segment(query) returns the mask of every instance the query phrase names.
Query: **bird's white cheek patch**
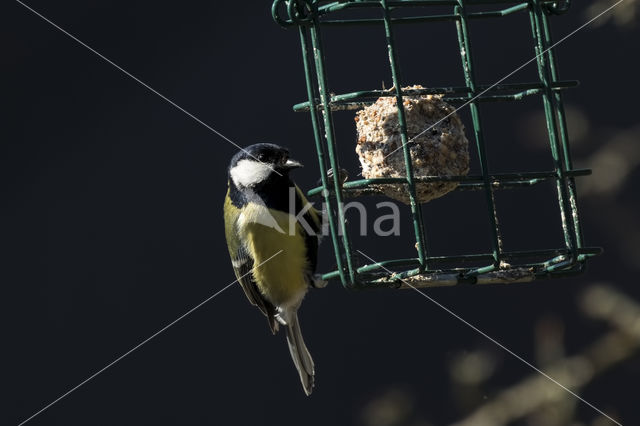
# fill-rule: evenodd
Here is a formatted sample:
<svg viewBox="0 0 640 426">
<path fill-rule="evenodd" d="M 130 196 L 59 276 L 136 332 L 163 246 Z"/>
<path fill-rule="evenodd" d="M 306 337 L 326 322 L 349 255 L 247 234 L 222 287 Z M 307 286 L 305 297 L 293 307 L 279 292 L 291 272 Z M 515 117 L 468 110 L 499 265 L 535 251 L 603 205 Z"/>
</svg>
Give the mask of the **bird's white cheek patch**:
<svg viewBox="0 0 640 426">
<path fill-rule="evenodd" d="M 272 170 L 268 165 L 260 162 L 248 159 L 242 159 L 230 171 L 230 175 L 234 183 L 238 187 L 251 187 L 263 181 L 268 177 Z"/>
</svg>

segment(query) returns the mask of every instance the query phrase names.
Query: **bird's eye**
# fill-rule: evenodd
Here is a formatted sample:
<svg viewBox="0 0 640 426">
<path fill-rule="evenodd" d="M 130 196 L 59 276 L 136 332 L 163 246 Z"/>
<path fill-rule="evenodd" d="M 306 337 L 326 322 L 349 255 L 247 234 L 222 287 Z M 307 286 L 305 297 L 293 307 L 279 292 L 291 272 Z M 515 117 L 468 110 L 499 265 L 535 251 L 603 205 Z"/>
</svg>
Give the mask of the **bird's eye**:
<svg viewBox="0 0 640 426">
<path fill-rule="evenodd" d="M 266 155 L 264 154 L 259 154 L 258 157 L 257 157 L 260 162 L 265 162 L 266 160 Z"/>
</svg>

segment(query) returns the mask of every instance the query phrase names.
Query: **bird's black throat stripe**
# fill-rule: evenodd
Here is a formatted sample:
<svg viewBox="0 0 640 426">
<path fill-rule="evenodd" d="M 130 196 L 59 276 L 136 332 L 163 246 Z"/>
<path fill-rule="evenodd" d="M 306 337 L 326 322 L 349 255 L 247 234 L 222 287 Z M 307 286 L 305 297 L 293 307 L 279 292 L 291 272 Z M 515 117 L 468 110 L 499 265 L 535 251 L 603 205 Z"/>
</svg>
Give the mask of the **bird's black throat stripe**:
<svg viewBox="0 0 640 426">
<path fill-rule="evenodd" d="M 250 188 L 243 191 L 239 190 L 231 178 L 229 181 L 229 196 L 233 205 L 238 208 L 242 208 L 249 202 L 254 201 L 263 203 L 267 208 L 289 213 L 289 200 L 291 188 L 295 188 L 295 185 L 287 175 L 282 176 L 272 173 L 263 181 Z M 302 202 L 295 192 L 295 210 L 297 214 L 303 207 Z"/>
</svg>

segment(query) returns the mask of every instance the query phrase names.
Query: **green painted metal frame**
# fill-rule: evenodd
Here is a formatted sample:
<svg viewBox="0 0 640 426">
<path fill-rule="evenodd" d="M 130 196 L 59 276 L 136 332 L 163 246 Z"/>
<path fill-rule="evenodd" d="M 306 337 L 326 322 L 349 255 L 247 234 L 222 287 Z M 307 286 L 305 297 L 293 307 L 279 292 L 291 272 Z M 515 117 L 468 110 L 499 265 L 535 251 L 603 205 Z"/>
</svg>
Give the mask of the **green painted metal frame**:
<svg viewBox="0 0 640 426">
<path fill-rule="evenodd" d="M 568 276 L 584 271 L 587 259 L 602 252 L 599 247 L 584 247 L 576 200 L 575 177 L 591 174 L 589 170 L 573 169 L 562 98 L 562 90 L 578 85 L 576 81 L 559 80 L 548 20 L 549 15 L 560 14 L 568 9 L 570 0 L 431 0 L 365 1 L 275 0 L 272 7 L 273 19 L 283 27 L 297 27 L 301 44 L 308 100 L 294 106 L 294 110 L 310 112 L 318 159 L 322 186 L 309 191 L 309 196 L 320 195 L 324 198 L 337 269 L 324 274 L 325 279 L 339 278 L 346 288 L 401 287 L 400 279 L 412 277 L 427 277 L 431 285 L 457 283 L 510 282 L 509 275 L 494 275 L 506 271 L 520 271 L 510 280 L 522 282 L 522 272 L 531 279 Z M 480 165 L 480 175 L 415 177 L 412 172 L 404 107 L 397 109 L 407 178 L 363 179 L 342 183 L 329 177 L 328 169 L 340 170 L 332 113 L 336 111 L 357 109 L 370 104 L 381 96 L 394 96 L 401 107 L 403 96 L 443 93 L 448 103 L 469 105 L 474 137 Z M 554 169 L 548 171 L 492 174 L 488 168 L 487 149 L 483 135 L 480 104 L 491 101 L 517 101 L 534 94 L 542 97 Z M 405 183 L 409 194 L 417 257 L 390 260 L 359 266 L 347 230 L 342 228 L 345 221 L 343 206 L 344 198 L 379 192 L 373 187 L 393 183 Z M 437 182 L 460 181 L 457 190 L 482 190 L 485 195 L 491 239 L 491 252 L 458 256 L 431 256 L 426 247 L 427 237 L 420 206 L 415 194 L 417 182 Z M 385 33 L 394 89 L 362 91 L 336 95 L 329 94 L 321 32 L 324 27 L 378 25 Z M 475 19 L 497 18 L 525 11 L 529 14 L 539 78 L 537 82 L 485 85 L 476 83 L 468 21 Z M 457 32 L 465 86 L 403 90 L 393 30 L 396 25 L 428 23 L 435 21 L 454 21 Z M 509 188 L 526 188 L 550 180 L 555 182 L 557 200 L 562 223 L 564 246 L 547 250 L 505 251 L 501 241 L 494 191 Z M 403 8 L 451 5 L 453 11 L 448 14 L 394 17 L 394 11 Z M 341 10 L 374 8 L 381 12 L 381 19 L 334 19 L 332 14 Z M 501 9 L 468 13 L 467 5 L 490 5 Z"/>
</svg>

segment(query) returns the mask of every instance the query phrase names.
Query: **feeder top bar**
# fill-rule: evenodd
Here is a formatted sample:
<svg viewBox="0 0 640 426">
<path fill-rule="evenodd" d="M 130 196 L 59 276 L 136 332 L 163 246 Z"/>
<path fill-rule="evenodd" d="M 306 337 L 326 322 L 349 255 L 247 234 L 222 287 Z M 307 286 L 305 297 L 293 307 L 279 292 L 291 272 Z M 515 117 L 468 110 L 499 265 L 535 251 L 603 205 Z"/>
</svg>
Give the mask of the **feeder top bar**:
<svg viewBox="0 0 640 426">
<path fill-rule="evenodd" d="M 490 5 L 491 4 L 512 6 L 501 10 L 470 13 L 467 18 L 485 18 L 505 16 L 520 10 L 526 9 L 529 5 L 529 1 L 515 0 L 398 0 L 385 2 L 366 0 L 341 0 L 337 1 L 315 0 L 275 0 L 272 5 L 272 16 L 276 23 L 285 28 L 295 25 L 310 25 L 313 21 L 313 17 L 318 18 L 331 13 L 347 9 L 364 8 L 377 8 L 384 7 L 390 10 L 409 7 Z M 394 18 L 390 20 L 395 23 L 411 23 L 444 20 L 456 20 L 460 17 L 454 14 L 440 15 Z M 544 0 L 539 2 L 547 13 L 558 15 L 567 12 L 570 6 L 570 0 Z M 358 19 L 356 20 L 328 20 L 321 23 L 329 25 L 355 25 L 383 23 L 383 19 Z M 280 15 L 283 11 L 287 16 Z"/>
</svg>

